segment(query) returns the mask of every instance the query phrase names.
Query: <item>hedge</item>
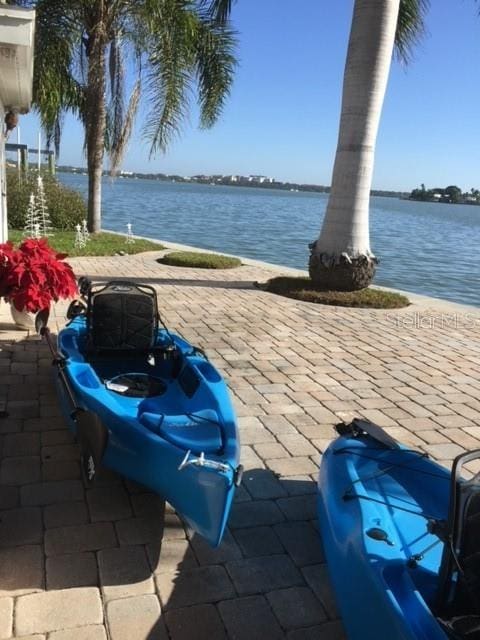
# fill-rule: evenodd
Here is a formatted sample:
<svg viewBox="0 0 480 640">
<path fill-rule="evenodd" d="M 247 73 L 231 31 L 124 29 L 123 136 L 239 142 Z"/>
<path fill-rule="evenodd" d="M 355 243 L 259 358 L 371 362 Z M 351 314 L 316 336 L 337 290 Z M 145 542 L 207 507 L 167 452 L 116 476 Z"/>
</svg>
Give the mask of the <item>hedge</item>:
<svg viewBox="0 0 480 640">
<path fill-rule="evenodd" d="M 64 230 L 72 230 L 87 217 L 86 203 L 80 193 L 59 183 L 55 178 L 49 175 L 44 175 L 43 179 L 46 199 L 52 227 Z M 26 176 L 20 176 L 14 171 L 7 171 L 7 192 L 8 226 L 13 229 L 23 229 L 31 192 L 36 194 L 37 175 L 33 174 Z"/>
</svg>

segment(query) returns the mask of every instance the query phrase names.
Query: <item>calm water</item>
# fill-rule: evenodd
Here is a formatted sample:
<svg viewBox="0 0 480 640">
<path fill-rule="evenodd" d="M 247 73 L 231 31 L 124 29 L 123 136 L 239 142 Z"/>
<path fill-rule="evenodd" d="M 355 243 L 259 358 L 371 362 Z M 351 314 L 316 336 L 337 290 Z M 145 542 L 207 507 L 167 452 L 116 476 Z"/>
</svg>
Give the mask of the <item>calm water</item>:
<svg viewBox="0 0 480 640">
<path fill-rule="evenodd" d="M 114 181 L 104 179 L 102 227 L 126 232 L 126 223 L 131 222 L 135 234 L 234 254 L 292 267 L 305 269 L 308 261 L 308 243 L 317 237 L 327 202 L 327 195 L 283 191 L 124 179 Z M 391 198 L 373 197 L 371 203 L 371 247 L 381 260 L 375 280 L 377 284 L 480 306 L 480 207 L 413 202 Z M 58 174 L 61 181 L 86 193 L 87 184 L 85 176 Z"/>
</svg>

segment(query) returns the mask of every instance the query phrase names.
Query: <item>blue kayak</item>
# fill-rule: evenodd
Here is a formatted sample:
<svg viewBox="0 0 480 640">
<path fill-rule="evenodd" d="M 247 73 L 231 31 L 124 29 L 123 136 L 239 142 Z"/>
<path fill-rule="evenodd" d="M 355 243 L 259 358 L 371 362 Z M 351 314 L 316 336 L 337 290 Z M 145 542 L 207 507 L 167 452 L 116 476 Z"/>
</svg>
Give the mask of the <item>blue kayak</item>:
<svg viewBox="0 0 480 640">
<path fill-rule="evenodd" d="M 86 485 L 93 483 L 99 464 L 109 468 L 161 495 L 177 510 L 191 527 L 215 547 L 221 542 L 236 486 L 240 482 L 239 445 L 236 418 L 225 382 L 203 352 L 163 326 L 159 319 L 155 291 L 150 287 L 127 282 L 111 282 L 103 285 L 82 284 L 85 302 L 75 302 L 69 312 L 70 322 L 59 333 L 55 358 L 57 386 L 64 416 L 80 444 L 84 477 Z"/>
<path fill-rule="evenodd" d="M 479 451 L 464 454 L 456 459 L 451 473 L 428 458 L 425 453 L 401 446 L 378 427 L 365 421 L 355 420 L 349 425 L 338 425 L 340 435 L 323 454 L 318 483 L 318 511 L 320 528 L 331 579 L 348 638 L 352 640 L 478 640 L 480 636 L 480 486 L 477 476 L 467 482 L 460 477 L 463 465 L 479 457 Z"/>
</svg>

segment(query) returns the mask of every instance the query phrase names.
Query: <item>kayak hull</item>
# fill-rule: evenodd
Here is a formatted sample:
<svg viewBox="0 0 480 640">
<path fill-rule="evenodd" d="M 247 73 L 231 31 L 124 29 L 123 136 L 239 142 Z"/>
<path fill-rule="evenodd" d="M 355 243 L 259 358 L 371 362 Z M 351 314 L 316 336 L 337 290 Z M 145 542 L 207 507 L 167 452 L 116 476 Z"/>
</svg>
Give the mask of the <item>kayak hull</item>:
<svg viewBox="0 0 480 640">
<path fill-rule="evenodd" d="M 81 443 L 86 439 L 79 431 L 79 415 L 90 416 L 96 425 L 88 431 L 88 447 L 96 452 L 101 464 L 161 495 L 179 512 L 190 526 L 215 547 L 220 542 L 226 525 L 239 473 L 239 445 L 236 419 L 226 385 L 215 367 L 178 336 L 158 330 L 158 352 L 153 359 L 144 357 L 88 359 L 84 347 L 86 333 L 85 318 L 77 317 L 58 335 L 58 350 L 63 359 L 57 366 L 56 380 L 62 411 L 69 427 Z M 162 354 L 162 345 L 174 340 L 175 361 Z M 125 389 L 125 379 L 135 384 L 145 381 L 145 393 Z M 198 462 L 202 453 L 208 464 Z"/>
<path fill-rule="evenodd" d="M 318 513 L 321 533 L 331 579 L 348 638 L 354 640 L 446 640 L 447 636 L 431 610 L 437 591 L 443 544 L 428 528 L 428 522 L 446 520 L 448 512 L 450 473 L 421 455 L 403 448 L 389 449 L 366 435 L 362 437 L 342 436 L 332 443 L 323 456 L 318 481 Z"/>
</svg>

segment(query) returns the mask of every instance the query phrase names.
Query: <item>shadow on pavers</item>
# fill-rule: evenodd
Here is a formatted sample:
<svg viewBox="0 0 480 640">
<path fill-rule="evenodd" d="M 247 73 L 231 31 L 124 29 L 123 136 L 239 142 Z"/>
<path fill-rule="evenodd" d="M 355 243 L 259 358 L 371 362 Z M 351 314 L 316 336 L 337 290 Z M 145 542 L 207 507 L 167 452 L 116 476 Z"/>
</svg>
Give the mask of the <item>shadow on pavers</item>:
<svg viewBox="0 0 480 640">
<path fill-rule="evenodd" d="M 316 524 L 316 483 L 310 479 L 280 478 L 269 469 L 246 469 L 242 486 L 238 489 L 225 536 L 219 548 L 213 550 L 198 536 L 187 531 L 189 542 L 182 559 L 181 571 L 162 572 L 157 575 L 157 588 L 163 607 L 162 617 L 166 628 L 161 632 L 157 625 L 146 638 L 153 640 L 169 637 L 173 640 L 217 640 L 231 638 L 238 640 L 290 638 L 296 640 L 321 637 L 327 640 L 346 640 L 331 589 L 319 533 Z"/>
<path fill-rule="evenodd" d="M 92 275 L 86 274 L 86 277 L 95 282 L 104 282 L 118 280 L 127 280 L 133 282 L 155 286 L 165 285 L 176 286 L 201 287 L 209 288 L 230 289 L 234 289 L 257 290 L 252 280 L 226 280 L 204 279 L 195 279 L 167 277 L 162 278 L 142 277 L 120 276 L 116 277 L 111 275 L 105 276 L 96 274 Z"/>
<path fill-rule="evenodd" d="M 19 596 L 37 592 L 67 590 L 79 587 L 97 587 L 101 589 L 103 602 L 140 593 L 155 592 L 154 573 L 158 567 L 163 537 L 185 536 L 183 525 L 161 498 L 107 470 L 101 470 L 94 488 L 85 488 L 81 480 L 79 450 L 61 415 L 54 385 L 50 351 L 37 337 L 15 331 L 15 326 L 4 323 L 0 337 L 0 495 L 0 597 Z"/>
</svg>

